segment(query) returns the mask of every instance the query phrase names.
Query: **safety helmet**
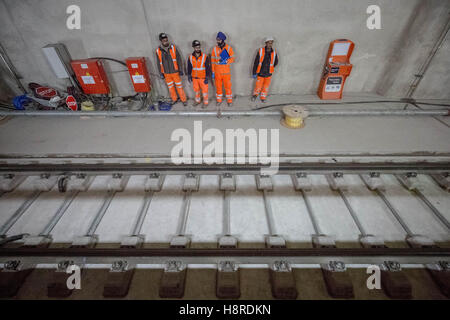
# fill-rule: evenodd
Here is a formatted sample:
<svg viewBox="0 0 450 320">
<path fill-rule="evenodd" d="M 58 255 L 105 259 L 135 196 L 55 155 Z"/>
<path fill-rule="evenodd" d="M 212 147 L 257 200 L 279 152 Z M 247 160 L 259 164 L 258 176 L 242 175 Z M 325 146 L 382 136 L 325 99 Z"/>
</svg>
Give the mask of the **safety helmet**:
<svg viewBox="0 0 450 320">
<path fill-rule="evenodd" d="M 192 47 L 200 46 L 201 45 L 200 42 L 201 41 L 195 40 L 192 42 Z"/>
<path fill-rule="evenodd" d="M 268 38 L 267 36 L 264 42 L 273 41 L 274 41 L 274 38 L 272 36 L 268 36 Z"/>
<path fill-rule="evenodd" d="M 160 33 L 159 35 L 159 39 L 160 41 L 165 38 L 168 38 L 167 34 L 163 33 Z"/>
</svg>

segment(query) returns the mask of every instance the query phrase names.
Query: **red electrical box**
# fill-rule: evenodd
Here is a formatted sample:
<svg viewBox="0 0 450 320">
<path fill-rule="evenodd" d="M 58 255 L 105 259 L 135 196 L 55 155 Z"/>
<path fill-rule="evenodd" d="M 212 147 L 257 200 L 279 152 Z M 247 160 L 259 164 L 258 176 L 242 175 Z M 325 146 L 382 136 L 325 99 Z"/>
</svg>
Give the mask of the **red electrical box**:
<svg viewBox="0 0 450 320">
<path fill-rule="evenodd" d="M 143 57 L 131 57 L 126 59 L 126 62 L 132 83 L 136 92 L 149 92 L 151 88 L 150 81 L 146 65 L 145 58 Z"/>
<path fill-rule="evenodd" d="M 75 60 L 71 61 L 72 67 L 81 86 L 84 93 L 89 94 L 107 94 L 110 92 L 109 83 L 104 70 L 103 65 L 100 59 L 84 59 L 82 60 Z"/>
<path fill-rule="evenodd" d="M 331 42 L 328 52 L 323 73 L 318 90 L 318 96 L 322 99 L 341 99 L 345 81 L 350 74 L 352 69 L 352 64 L 350 64 L 350 58 L 354 48 L 354 44 L 352 41 L 345 39 L 339 39 Z"/>
</svg>

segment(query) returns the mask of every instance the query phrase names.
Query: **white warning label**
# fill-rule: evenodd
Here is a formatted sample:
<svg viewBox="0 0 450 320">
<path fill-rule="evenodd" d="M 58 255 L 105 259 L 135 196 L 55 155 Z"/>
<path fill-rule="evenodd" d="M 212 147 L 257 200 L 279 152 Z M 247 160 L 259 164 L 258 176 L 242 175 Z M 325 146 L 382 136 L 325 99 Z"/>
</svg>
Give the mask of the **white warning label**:
<svg viewBox="0 0 450 320">
<path fill-rule="evenodd" d="M 143 75 L 133 75 L 132 78 L 133 78 L 133 82 L 136 83 L 145 83 L 145 79 Z"/>
<path fill-rule="evenodd" d="M 325 90 L 325 92 L 339 92 L 341 89 L 341 85 L 326 85 Z"/>
<path fill-rule="evenodd" d="M 94 78 L 91 76 L 81 76 L 82 79 L 84 84 L 95 84 Z"/>
</svg>

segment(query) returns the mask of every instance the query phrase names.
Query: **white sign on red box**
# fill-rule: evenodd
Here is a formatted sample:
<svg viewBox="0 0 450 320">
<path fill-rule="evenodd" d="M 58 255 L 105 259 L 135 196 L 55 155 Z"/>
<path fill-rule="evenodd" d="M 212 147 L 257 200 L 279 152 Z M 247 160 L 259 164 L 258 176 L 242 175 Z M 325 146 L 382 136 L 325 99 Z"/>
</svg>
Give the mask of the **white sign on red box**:
<svg viewBox="0 0 450 320">
<path fill-rule="evenodd" d="M 91 76 L 81 76 L 82 79 L 84 84 L 95 84 L 94 78 Z"/>
<path fill-rule="evenodd" d="M 133 75 L 132 78 L 133 78 L 133 82 L 136 83 L 145 83 L 145 79 L 143 75 Z"/>
</svg>

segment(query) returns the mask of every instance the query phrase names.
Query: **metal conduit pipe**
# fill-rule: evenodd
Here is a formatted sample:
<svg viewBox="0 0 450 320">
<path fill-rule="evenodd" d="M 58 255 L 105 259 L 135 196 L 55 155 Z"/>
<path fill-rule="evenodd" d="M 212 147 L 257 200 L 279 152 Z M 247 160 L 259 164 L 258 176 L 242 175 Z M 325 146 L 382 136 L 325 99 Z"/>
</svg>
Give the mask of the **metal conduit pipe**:
<svg viewBox="0 0 450 320">
<path fill-rule="evenodd" d="M 245 110 L 241 111 L 173 111 L 169 112 L 163 111 L 79 111 L 75 112 L 59 111 L 0 111 L 0 116 L 34 116 L 53 117 L 57 116 L 64 117 L 79 117 L 83 116 L 92 117 L 172 117 L 176 116 L 191 117 L 200 117 L 209 116 L 216 117 L 239 116 L 281 116 L 282 112 L 278 110 L 276 111 L 260 111 Z M 450 109 L 428 110 L 392 110 L 388 109 L 384 110 L 348 110 L 343 109 L 339 110 L 308 110 L 309 117 L 314 116 L 450 116 Z"/>
</svg>

